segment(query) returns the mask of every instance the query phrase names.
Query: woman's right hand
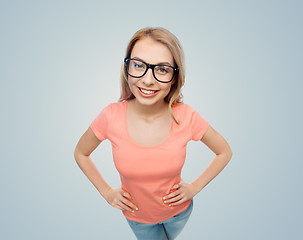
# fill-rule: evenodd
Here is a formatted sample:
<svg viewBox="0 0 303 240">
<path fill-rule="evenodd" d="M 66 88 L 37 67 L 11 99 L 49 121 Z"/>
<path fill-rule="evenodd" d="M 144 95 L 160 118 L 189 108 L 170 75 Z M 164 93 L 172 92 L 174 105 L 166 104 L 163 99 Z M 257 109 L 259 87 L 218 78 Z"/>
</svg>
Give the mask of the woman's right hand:
<svg viewBox="0 0 303 240">
<path fill-rule="evenodd" d="M 122 190 L 122 188 L 118 188 L 116 189 L 110 188 L 106 193 L 104 197 L 105 199 L 111 206 L 116 208 L 120 210 L 126 210 L 132 212 L 134 212 L 134 210 L 138 210 L 138 209 L 130 200 L 132 199 L 130 194 Z"/>
</svg>

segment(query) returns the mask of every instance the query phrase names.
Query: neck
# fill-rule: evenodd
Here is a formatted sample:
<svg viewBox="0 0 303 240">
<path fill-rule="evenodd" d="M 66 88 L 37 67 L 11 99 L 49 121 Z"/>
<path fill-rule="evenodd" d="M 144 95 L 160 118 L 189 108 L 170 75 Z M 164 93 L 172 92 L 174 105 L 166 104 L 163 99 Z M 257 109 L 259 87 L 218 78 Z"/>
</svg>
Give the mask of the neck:
<svg viewBox="0 0 303 240">
<path fill-rule="evenodd" d="M 143 105 L 139 103 L 136 99 L 132 99 L 133 109 L 136 113 L 137 114 L 143 118 L 149 119 L 153 118 L 157 118 L 160 115 L 164 113 L 162 112 L 168 111 L 168 103 L 163 100 L 163 102 L 157 102 L 156 104 L 150 105 Z"/>
</svg>

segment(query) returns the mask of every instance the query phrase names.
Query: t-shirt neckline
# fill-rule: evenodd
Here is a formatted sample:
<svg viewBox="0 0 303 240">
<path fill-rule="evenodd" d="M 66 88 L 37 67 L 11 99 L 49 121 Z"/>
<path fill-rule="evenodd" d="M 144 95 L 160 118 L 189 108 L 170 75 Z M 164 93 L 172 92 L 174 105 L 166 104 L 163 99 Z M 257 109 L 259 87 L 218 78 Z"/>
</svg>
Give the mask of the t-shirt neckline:
<svg viewBox="0 0 303 240">
<path fill-rule="evenodd" d="M 155 148 L 157 148 L 161 146 L 166 144 L 171 139 L 175 125 L 176 124 L 174 120 L 172 120 L 172 122 L 170 132 L 168 136 L 165 140 L 158 144 L 151 146 L 146 146 L 139 144 L 133 140 L 134 139 L 130 136 L 127 125 L 127 112 L 128 100 L 127 100 L 123 102 L 124 104 L 124 108 L 123 119 L 126 131 L 127 138 L 129 139 L 132 144 L 140 148 L 150 149 Z M 175 108 L 173 105 L 172 109 L 174 116 L 175 114 Z"/>
</svg>

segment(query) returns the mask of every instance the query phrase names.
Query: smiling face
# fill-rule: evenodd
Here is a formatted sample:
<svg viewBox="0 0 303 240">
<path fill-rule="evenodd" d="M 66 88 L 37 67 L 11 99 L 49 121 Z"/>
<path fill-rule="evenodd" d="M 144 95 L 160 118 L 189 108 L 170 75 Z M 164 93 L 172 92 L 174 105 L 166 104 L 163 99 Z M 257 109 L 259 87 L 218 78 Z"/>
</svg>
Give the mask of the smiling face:
<svg viewBox="0 0 303 240">
<path fill-rule="evenodd" d="M 128 84 L 131 91 L 135 97 L 135 100 L 139 103 L 143 105 L 149 105 L 162 104 L 164 103 L 164 99 L 170 91 L 173 81 L 168 83 L 162 83 L 157 81 L 153 76 L 152 69 L 148 69 L 145 75 L 140 78 L 135 78 L 128 75 Z M 150 64 L 164 64 L 174 66 L 174 60 L 172 55 L 170 51 L 167 46 L 148 37 L 142 39 L 137 41 L 134 46 L 131 53 L 130 58 L 138 59 Z"/>
</svg>

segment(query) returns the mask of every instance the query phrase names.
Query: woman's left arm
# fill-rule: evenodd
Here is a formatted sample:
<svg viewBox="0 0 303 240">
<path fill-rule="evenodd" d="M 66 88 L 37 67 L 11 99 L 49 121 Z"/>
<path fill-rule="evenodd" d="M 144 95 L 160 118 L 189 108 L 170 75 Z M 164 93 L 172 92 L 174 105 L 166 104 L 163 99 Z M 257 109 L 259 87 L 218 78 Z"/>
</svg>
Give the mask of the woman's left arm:
<svg viewBox="0 0 303 240">
<path fill-rule="evenodd" d="M 226 140 L 223 137 L 223 136 L 210 126 L 209 126 L 207 130 L 203 136 L 201 140 L 209 149 L 213 151 L 216 155 L 207 167 L 199 177 L 191 183 L 187 183 L 182 180 L 180 183 L 176 184 L 172 187 L 175 191 L 164 197 L 164 202 L 171 206 L 178 205 L 193 198 L 199 192 L 213 179 L 222 171 L 230 160 L 232 156 L 232 152 L 230 147 Z"/>
</svg>

